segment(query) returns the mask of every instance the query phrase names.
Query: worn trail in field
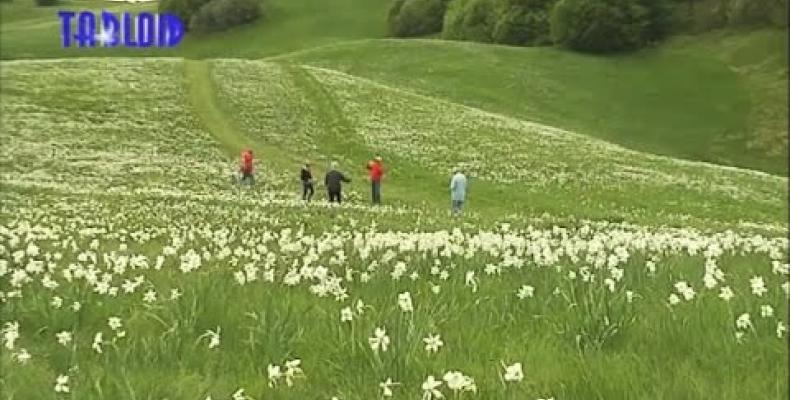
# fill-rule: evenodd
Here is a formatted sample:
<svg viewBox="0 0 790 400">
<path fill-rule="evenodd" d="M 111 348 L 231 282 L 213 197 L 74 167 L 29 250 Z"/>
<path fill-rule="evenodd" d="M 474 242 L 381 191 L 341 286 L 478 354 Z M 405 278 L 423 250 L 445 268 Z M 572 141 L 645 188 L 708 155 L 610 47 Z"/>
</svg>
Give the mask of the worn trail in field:
<svg viewBox="0 0 790 400">
<path fill-rule="evenodd" d="M 250 138 L 234 119 L 230 117 L 228 112 L 222 109 L 216 98 L 214 85 L 210 75 L 210 65 L 203 60 L 184 60 L 184 77 L 190 104 L 203 125 L 217 140 L 224 152 L 231 157 L 236 157 L 241 149 L 246 147 L 250 148 L 257 154 L 265 159 L 267 163 L 281 165 L 287 163 L 292 165 L 296 158 L 280 150 L 254 140 Z"/>
<path fill-rule="evenodd" d="M 322 128 L 320 147 L 323 151 L 337 159 L 365 160 L 380 152 L 386 152 L 387 148 L 377 148 L 367 144 L 365 139 L 353 122 L 346 117 L 332 92 L 328 89 L 312 75 L 309 67 L 287 64 L 286 68 L 295 85 L 310 103 Z M 429 202 L 440 204 L 444 198 L 444 192 L 435 189 L 442 186 L 445 177 L 430 173 L 426 168 L 415 168 L 413 161 L 390 154 L 386 160 L 388 177 L 385 189 L 387 196 L 412 204 L 419 204 Z"/>
</svg>

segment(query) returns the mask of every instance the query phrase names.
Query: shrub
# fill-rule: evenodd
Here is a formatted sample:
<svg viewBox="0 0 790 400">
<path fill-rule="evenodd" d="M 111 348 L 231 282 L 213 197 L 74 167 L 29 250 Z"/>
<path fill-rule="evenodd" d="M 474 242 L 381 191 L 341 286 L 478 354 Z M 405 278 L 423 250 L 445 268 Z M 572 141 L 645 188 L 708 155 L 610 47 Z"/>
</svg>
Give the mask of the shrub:
<svg viewBox="0 0 790 400">
<path fill-rule="evenodd" d="M 441 32 L 445 13 L 446 12 L 448 0 L 395 0 L 390 7 L 388 18 L 390 34 L 399 37 L 417 36 Z"/>
<path fill-rule="evenodd" d="M 639 4 L 640 0 L 560 0 L 554 7 L 551 17 L 551 30 L 555 43 L 581 51 L 600 53 L 605 53 L 631 50 L 641 47 L 646 41 L 646 33 L 650 24 L 649 17 L 649 10 Z"/>
<path fill-rule="evenodd" d="M 400 14 L 404 4 L 406 3 L 406 0 L 393 0 L 388 11 L 387 21 L 389 26 L 389 30 L 391 34 L 394 32 L 393 25 L 397 23 L 397 20 Z"/>
<path fill-rule="evenodd" d="M 788 0 L 673 0 L 679 6 L 676 12 L 680 23 L 678 27 L 682 30 L 697 32 L 723 28 L 730 26 L 741 27 L 773 26 L 786 27 L 788 20 Z"/>
<path fill-rule="evenodd" d="M 445 17 L 445 27 L 443 34 L 444 38 L 487 42 L 491 42 L 514 45 L 539 45 L 551 43 L 549 18 L 551 7 L 557 0 L 455 0 L 450 5 Z"/>
<path fill-rule="evenodd" d="M 205 4 L 210 0 L 160 0 L 159 5 L 159 12 L 168 12 L 177 16 L 186 24 L 185 29 L 189 28 L 188 24 L 193 14 L 194 14 Z"/>
<path fill-rule="evenodd" d="M 726 0 L 724 6 L 726 10 L 726 19 L 730 25 L 741 26 L 766 25 L 772 25 L 783 26 L 787 24 L 788 0 Z"/>
<path fill-rule="evenodd" d="M 189 24 L 193 15 L 204 5 L 208 3 L 211 0 L 160 0 L 159 5 L 159 12 L 168 12 L 180 18 L 185 24 L 185 29 L 189 29 Z"/>
<path fill-rule="evenodd" d="M 36 5 L 41 6 L 53 6 L 57 4 L 58 4 L 59 0 L 35 0 Z"/>
<path fill-rule="evenodd" d="M 674 17 L 675 5 L 671 0 L 639 0 L 638 3 L 647 11 L 647 24 L 643 33 L 643 37 L 646 42 L 652 42 L 662 39 L 668 35 L 672 29 L 675 23 Z"/>
<path fill-rule="evenodd" d="M 225 30 L 231 27 L 252 22 L 260 17 L 262 13 L 260 3 L 256 0 L 213 0 L 203 5 L 191 18 L 189 24 L 191 30 L 204 32 Z"/>
<path fill-rule="evenodd" d="M 557 0 L 499 0 L 496 22 L 492 34 L 493 42 L 514 45 L 542 45 L 551 43 L 549 18 L 550 8 Z"/>
<path fill-rule="evenodd" d="M 444 23 L 444 28 L 442 32 L 443 37 L 449 39 L 477 41 L 480 42 L 493 42 L 493 32 L 497 17 L 496 3 L 495 0 L 454 0 L 450 4 L 446 13 Z"/>
</svg>

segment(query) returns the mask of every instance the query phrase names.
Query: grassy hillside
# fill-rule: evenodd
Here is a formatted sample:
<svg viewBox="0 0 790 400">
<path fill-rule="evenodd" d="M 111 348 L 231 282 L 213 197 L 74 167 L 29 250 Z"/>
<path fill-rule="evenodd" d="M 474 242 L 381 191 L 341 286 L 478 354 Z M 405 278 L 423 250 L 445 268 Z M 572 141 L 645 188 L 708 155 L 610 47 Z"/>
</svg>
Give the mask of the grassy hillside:
<svg viewBox="0 0 790 400">
<path fill-rule="evenodd" d="M 0 387 L 4 399 L 343 400 L 399 399 L 509 400 L 542 399 L 786 399 L 788 388 L 788 178 L 763 172 L 689 160 L 713 161 L 783 174 L 787 107 L 785 35 L 778 31 L 728 32 L 676 39 L 658 48 L 606 59 L 546 48 L 526 49 L 424 40 L 382 40 L 385 0 L 270 0 L 269 20 L 216 35 L 187 38 L 181 47 L 167 51 L 59 49 L 53 8 L 33 8 L 27 0 L 0 4 L 0 356 Z M 340 207 L 324 202 L 321 177 L 332 159 L 352 178 Z M 369 207 L 364 164 L 376 152 L 385 156 L 384 206 Z M 471 178 L 463 217 L 448 217 L 448 177 L 457 165 Z M 242 146 L 256 152 L 256 185 L 249 189 L 236 185 L 237 158 Z M 319 182 L 314 202 L 299 199 L 298 168 L 308 159 Z M 143 10 L 152 7 L 72 0 L 66 7 Z"/>
<path fill-rule="evenodd" d="M 344 161 L 347 168 L 359 170 L 370 153 L 380 152 L 388 158 L 391 169 L 389 189 L 395 198 L 432 199 L 437 193 L 441 202 L 446 177 L 454 165 L 464 165 L 470 174 L 481 181 L 480 196 L 475 201 L 483 210 L 490 207 L 502 214 L 520 209 L 534 215 L 542 213 L 622 218 L 638 215 L 651 219 L 669 221 L 683 214 L 704 216 L 722 220 L 743 218 L 747 209 L 752 215 L 748 219 L 769 220 L 784 213 L 781 201 L 785 196 L 785 180 L 763 174 L 682 162 L 634 152 L 580 135 L 462 106 L 328 70 L 255 62 L 226 61 L 215 61 L 213 70 L 221 101 L 259 141 L 291 152 L 300 151 L 307 157 L 317 154 L 330 155 Z M 761 204 L 767 206 L 759 218 Z"/>
<path fill-rule="evenodd" d="M 607 57 L 585 56 L 551 48 L 520 48 L 423 40 L 373 40 L 341 44 L 284 56 L 284 60 L 330 68 L 494 112 L 572 130 L 635 149 L 669 156 L 758 169 L 786 175 L 787 143 L 787 110 L 786 33 L 779 31 L 758 31 L 677 38 L 660 48 L 631 55 Z"/>
<path fill-rule="evenodd" d="M 268 1 L 267 20 L 214 35 L 188 36 L 178 48 L 167 50 L 111 49 L 59 49 L 58 23 L 53 8 L 32 7 L 28 2 L 1 3 L 0 54 L 1 59 L 88 56 L 175 56 L 193 58 L 231 57 L 256 58 L 280 55 L 290 62 L 325 67 L 497 113 L 566 129 L 606 140 L 632 149 L 681 158 L 756 169 L 782 175 L 787 175 L 787 68 L 786 32 L 775 30 L 748 32 L 723 32 L 690 37 L 677 37 L 665 45 L 635 54 L 611 57 L 593 57 L 550 48 L 519 48 L 423 40 L 353 40 L 384 37 L 386 0 L 365 1 L 342 0 L 327 6 L 320 1 Z M 60 8 L 98 8 L 141 10 L 152 6 L 128 6 L 90 1 L 65 2 Z"/>
<path fill-rule="evenodd" d="M 627 150 L 596 139 L 434 98 L 331 70 L 266 61 L 115 58 L 111 59 L 5 61 L 0 64 L 0 140 L 0 212 L 1 386 L 7 398 L 63 399 L 64 384 L 72 397 L 87 400 L 114 398 L 224 399 L 233 398 L 295 400 L 315 397 L 366 400 L 383 397 L 382 383 L 392 380 L 395 398 L 422 398 L 428 375 L 443 382 L 436 389 L 446 398 L 513 400 L 545 398 L 603 400 L 645 398 L 783 399 L 787 392 L 787 298 L 786 179 L 750 171 L 686 162 Z M 320 200 L 308 205 L 296 199 L 298 163 L 310 156 L 321 174 L 325 160 L 337 157 L 355 181 L 349 188 L 349 205 L 330 207 Z M 367 207 L 361 166 L 373 151 L 383 151 L 391 172 L 384 184 L 385 207 Z M 461 220 L 447 218 L 447 168 L 464 162 L 472 175 L 467 213 Z M 260 157 L 257 188 L 242 191 L 230 181 L 239 146 L 252 144 Z M 444 378 L 459 370 L 475 390 L 456 394 Z M 524 374 L 507 373 L 518 362 Z"/>
<path fill-rule="evenodd" d="M 8 134 L 4 165 L 7 179 L 42 182 L 40 163 L 65 162 L 62 166 L 43 169 L 51 174 L 79 167 L 99 185 L 119 186 L 123 181 L 100 179 L 113 171 L 91 172 L 87 160 L 73 163 L 68 156 L 35 160 L 77 146 L 87 132 L 95 131 L 100 143 L 111 140 L 127 153 L 121 159 L 170 161 L 176 155 L 188 158 L 176 162 L 179 166 L 197 163 L 202 171 L 213 171 L 199 182 L 227 183 L 232 163 L 223 172 L 209 161 L 216 158 L 179 151 L 177 142 L 165 141 L 173 148 L 167 153 L 139 153 L 136 143 L 117 142 L 128 130 L 152 133 L 170 130 L 195 134 L 198 125 L 225 144 L 226 156 L 235 157 L 242 145 L 253 145 L 259 152 L 264 170 L 291 183 L 303 159 L 312 159 L 322 171 L 329 159 L 338 159 L 355 180 L 351 187 L 365 194 L 363 163 L 373 154 L 380 151 L 387 159 L 390 172 L 385 192 L 390 203 L 416 207 L 445 208 L 447 176 L 454 165 L 463 165 L 475 181 L 474 209 L 492 217 L 518 212 L 533 215 L 547 214 L 570 217 L 624 220 L 654 224 L 683 224 L 736 223 L 778 224 L 785 220 L 786 180 L 761 173 L 686 162 L 627 150 L 586 136 L 421 95 L 330 70 L 259 61 L 227 60 L 185 63 L 179 60 L 143 59 L 140 73 L 159 78 L 164 86 L 151 93 L 143 93 L 134 78 L 106 84 L 118 92 L 132 90 L 125 97 L 141 102 L 137 106 L 114 101 L 107 90 L 76 92 L 67 83 L 81 81 L 104 68 L 120 74 L 136 65 L 129 60 L 97 60 L 6 63 L 3 70 L 4 97 L 8 108 L 3 123 Z M 66 119 L 77 118 L 81 125 L 70 125 L 73 133 L 64 132 L 62 119 L 33 118 L 28 103 Z M 40 143 L 27 132 L 56 131 L 67 142 Z M 172 112 L 186 119 L 179 125 L 163 116 Z M 204 152 L 208 149 L 189 145 L 184 150 Z M 121 170 L 118 179 L 137 176 Z M 151 103 L 158 113 L 145 117 Z M 130 171 L 147 171 L 143 165 Z M 43 179 L 57 183 L 57 177 Z"/>
</svg>

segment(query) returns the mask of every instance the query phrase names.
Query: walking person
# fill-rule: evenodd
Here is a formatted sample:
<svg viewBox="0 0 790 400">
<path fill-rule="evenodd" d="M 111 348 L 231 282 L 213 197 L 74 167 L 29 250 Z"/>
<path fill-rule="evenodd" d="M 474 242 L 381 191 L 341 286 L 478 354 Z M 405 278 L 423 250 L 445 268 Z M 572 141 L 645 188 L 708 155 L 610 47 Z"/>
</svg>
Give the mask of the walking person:
<svg viewBox="0 0 790 400">
<path fill-rule="evenodd" d="M 456 168 L 450 182 L 451 206 L 452 216 L 456 217 L 460 215 L 465 201 L 467 185 L 467 178 L 463 173 L 460 168 Z"/>
<path fill-rule="evenodd" d="M 342 182 L 351 182 L 350 179 L 346 178 L 342 173 L 337 170 L 337 162 L 333 161 L 330 166 L 330 170 L 325 177 L 325 185 L 327 190 L 328 198 L 330 203 L 335 202 L 339 204 L 342 202 Z"/>
<path fill-rule="evenodd" d="M 381 180 L 384 173 L 382 162 L 382 158 L 377 155 L 374 159 L 368 162 L 367 167 L 370 183 L 371 181 L 371 186 L 372 204 L 377 205 L 381 203 Z"/>
<path fill-rule="evenodd" d="M 240 182 L 242 185 L 246 184 L 250 186 L 254 184 L 253 165 L 254 161 L 252 149 L 245 149 L 241 151 L 240 162 L 240 171 L 241 175 Z"/>
<path fill-rule="evenodd" d="M 300 178 L 302 185 L 302 200 L 309 202 L 311 199 L 314 193 L 313 177 L 310 168 L 309 162 L 307 162 L 302 166 L 300 174 Z"/>
</svg>

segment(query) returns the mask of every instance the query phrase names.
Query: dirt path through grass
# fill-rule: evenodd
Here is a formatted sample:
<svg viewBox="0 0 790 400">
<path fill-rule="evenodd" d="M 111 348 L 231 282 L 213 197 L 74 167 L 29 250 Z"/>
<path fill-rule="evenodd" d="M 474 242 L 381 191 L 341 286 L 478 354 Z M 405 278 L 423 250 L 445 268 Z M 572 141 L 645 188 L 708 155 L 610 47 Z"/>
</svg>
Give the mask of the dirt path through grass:
<svg viewBox="0 0 790 400">
<path fill-rule="evenodd" d="M 246 147 L 250 147 L 261 161 L 272 168 L 278 168 L 296 163 L 296 157 L 259 141 L 252 140 L 241 126 L 234 120 L 230 114 L 223 109 L 217 100 L 214 84 L 211 78 L 209 64 L 202 60 L 184 60 L 184 67 L 185 84 L 187 88 L 189 101 L 195 113 L 199 118 L 201 123 L 216 139 L 226 154 L 233 158 L 237 157 L 241 150 Z"/>
</svg>

